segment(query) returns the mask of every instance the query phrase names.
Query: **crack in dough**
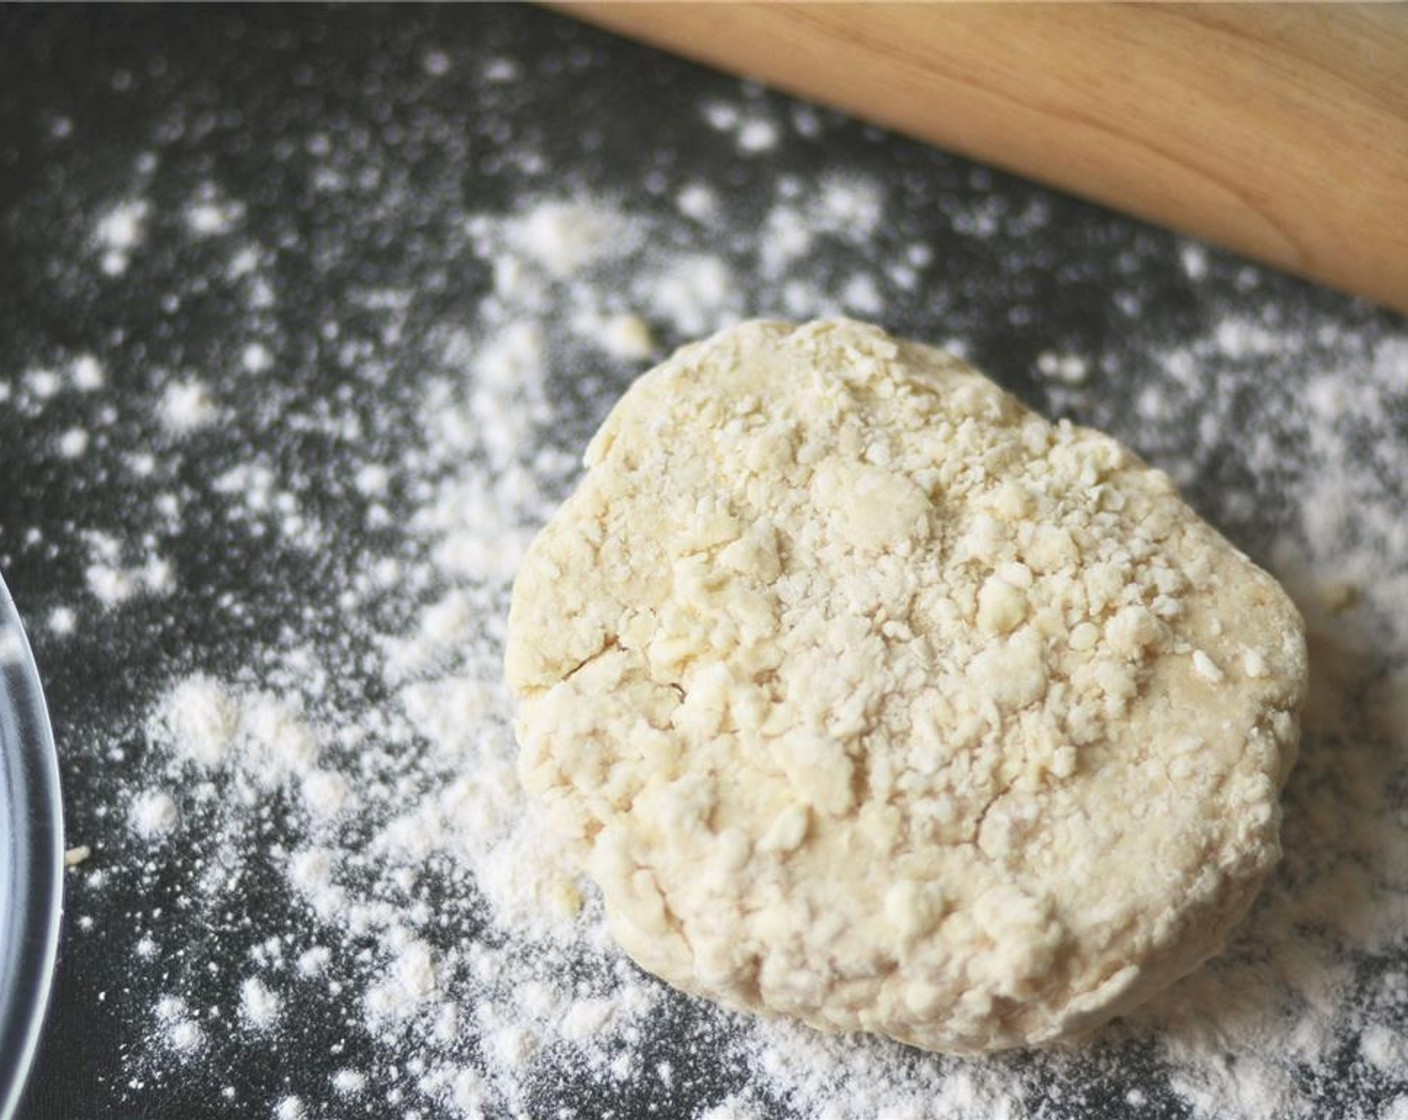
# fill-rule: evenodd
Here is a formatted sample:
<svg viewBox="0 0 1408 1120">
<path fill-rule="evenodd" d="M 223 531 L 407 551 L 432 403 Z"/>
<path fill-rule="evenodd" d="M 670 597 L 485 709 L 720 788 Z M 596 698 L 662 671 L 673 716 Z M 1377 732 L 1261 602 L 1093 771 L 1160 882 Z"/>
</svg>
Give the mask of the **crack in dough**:
<svg viewBox="0 0 1408 1120">
<path fill-rule="evenodd" d="M 794 1016 L 822 1030 L 871 1030 L 932 1050 L 977 1052 L 1069 1037 L 1128 1009 L 1218 952 L 1279 854 L 1279 792 L 1293 759 L 1307 662 L 1301 620 L 1281 588 L 1184 505 L 1169 480 L 1105 435 L 1037 416 L 956 358 L 848 320 L 746 323 L 682 350 L 632 385 L 588 447 L 584 480 L 530 548 L 513 590 L 506 671 L 519 702 L 520 773 L 602 891 L 614 936 L 639 964 L 677 986 L 736 1008 Z"/>
</svg>

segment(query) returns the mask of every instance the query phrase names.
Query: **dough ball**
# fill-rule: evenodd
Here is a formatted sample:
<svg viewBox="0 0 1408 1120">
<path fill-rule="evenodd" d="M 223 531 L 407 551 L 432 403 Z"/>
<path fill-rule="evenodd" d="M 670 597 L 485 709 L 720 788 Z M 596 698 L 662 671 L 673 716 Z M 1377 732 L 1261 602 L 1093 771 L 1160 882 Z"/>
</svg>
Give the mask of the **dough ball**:
<svg viewBox="0 0 1408 1120">
<path fill-rule="evenodd" d="M 1218 952 L 1280 853 L 1278 795 L 1293 758 L 1307 664 L 1301 619 L 1282 589 L 1187 507 L 1168 479 L 1104 434 L 1040 418 L 955 357 L 849 320 L 746 323 L 681 351 L 632 385 L 588 447 L 583 482 L 531 546 L 513 590 L 506 674 L 519 700 L 520 778 L 563 830 L 603 896 L 615 938 L 639 964 L 676 986 L 734 1008 L 793 1016 L 822 1030 L 873 1031 L 928 1049 L 968 1053 L 1049 1041 L 1085 1030 L 1133 1006 Z"/>
</svg>

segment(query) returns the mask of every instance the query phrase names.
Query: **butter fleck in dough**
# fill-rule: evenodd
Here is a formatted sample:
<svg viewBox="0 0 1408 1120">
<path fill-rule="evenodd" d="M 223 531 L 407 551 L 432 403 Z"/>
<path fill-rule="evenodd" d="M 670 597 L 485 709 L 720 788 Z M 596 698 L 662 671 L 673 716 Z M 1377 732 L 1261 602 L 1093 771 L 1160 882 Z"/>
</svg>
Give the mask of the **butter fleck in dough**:
<svg viewBox="0 0 1408 1120">
<path fill-rule="evenodd" d="M 1040 418 L 954 357 L 853 321 L 748 322 L 684 349 L 634 383 L 589 445 L 583 482 L 531 546 L 514 587 L 506 675 L 519 700 L 520 773 L 601 889 L 616 939 L 639 964 L 678 987 L 735 1008 L 794 1016 L 822 1030 L 871 1030 L 927 1049 L 971 1053 L 1054 1040 L 1083 1031 L 1137 1004 L 1219 951 L 1279 855 L 1279 792 L 1293 760 L 1307 664 L 1301 618 L 1278 585 L 1190 510 L 1164 475 L 1101 433 Z"/>
</svg>

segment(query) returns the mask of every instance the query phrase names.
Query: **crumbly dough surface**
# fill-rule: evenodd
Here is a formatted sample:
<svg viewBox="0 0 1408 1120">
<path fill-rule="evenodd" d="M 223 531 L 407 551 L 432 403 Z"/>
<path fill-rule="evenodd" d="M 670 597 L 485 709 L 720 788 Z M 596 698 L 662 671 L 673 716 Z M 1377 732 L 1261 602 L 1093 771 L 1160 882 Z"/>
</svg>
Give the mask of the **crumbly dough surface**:
<svg viewBox="0 0 1408 1120">
<path fill-rule="evenodd" d="M 1278 794 L 1293 759 L 1307 664 L 1301 619 L 1281 588 L 1189 509 L 1168 480 L 1104 434 L 1042 419 L 954 357 L 848 320 L 746 323 L 682 350 L 631 386 L 587 449 L 585 479 L 529 550 L 513 591 L 506 674 L 519 700 L 520 777 L 567 835 L 604 897 L 614 935 L 635 961 L 676 986 L 736 1008 L 795 1016 L 822 1030 L 873 1030 L 928 1049 L 972 1053 L 1073 1035 L 1133 1006 L 1218 951 L 1280 853 Z"/>
</svg>

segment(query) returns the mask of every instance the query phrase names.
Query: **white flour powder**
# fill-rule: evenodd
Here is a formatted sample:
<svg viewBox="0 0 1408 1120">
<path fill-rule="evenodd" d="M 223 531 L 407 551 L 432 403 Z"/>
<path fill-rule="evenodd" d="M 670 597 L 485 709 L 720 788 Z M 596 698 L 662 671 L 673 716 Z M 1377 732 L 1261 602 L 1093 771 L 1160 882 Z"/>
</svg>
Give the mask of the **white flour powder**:
<svg viewBox="0 0 1408 1120">
<path fill-rule="evenodd" d="M 142 241 L 149 208 L 145 201 L 139 199 L 120 203 L 112 208 L 99 222 L 94 234 L 94 242 L 101 252 L 101 268 L 108 275 L 119 275 L 126 271 L 131 253 Z"/>
<path fill-rule="evenodd" d="M 309 564 L 275 632 L 242 638 L 237 652 L 187 650 L 140 721 L 140 780 L 122 788 L 124 836 L 85 836 L 96 856 L 71 872 L 76 912 L 100 911 L 104 874 L 180 880 L 181 927 L 205 934 L 173 945 L 168 914 L 113 916 L 108 936 L 130 938 L 133 1015 L 149 1042 L 128 1055 L 135 1087 L 174 1064 L 236 1098 L 231 1066 L 280 1061 L 294 1079 L 267 1098 L 230 1107 L 289 1120 L 357 1107 L 377 1116 L 607 1116 L 624 1101 L 696 1100 L 701 1119 L 1075 1117 L 1101 1106 L 1147 1115 L 1258 1120 L 1325 1114 L 1325 1101 L 1350 1094 L 1343 1116 L 1408 1116 L 1408 978 L 1408 823 L 1399 794 L 1408 782 L 1408 430 L 1408 331 L 1350 330 L 1334 319 L 1284 318 L 1254 299 L 1177 341 L 1131 327 L 1106 353 L 1076 353 L 1048 339 L 1028 373 L 1047 408 L 1111 430 L 1192 487 L 1196 503 L 1290 582 L 1312 625 L 1316 675 L 1302 762 L 1287 791 L 1286 862 L 1227 956 L 1088 1044 L 1037 1055 L 965 1062 L 723 1013 L 667 992 L 613 949 L 598 904 L 520 797 L 500 662 L 508 587 L 525 544 L 571 485 L 584 439 L 630 376 L 665 347 L 752 314 L 885 316 L 894 298 L 931 286 L 930 339 L 956 333 L 931 247 L 916 240 L 877 256 L 869 248 L 904 206 L 889 186 L 853 170 L 779 179 L 764 214 L 731 214 L 723 183 L 666 182 L 650 211 L 563 188 L 467 216 L 449 258 L 484 281 L 472 302 L 436 312 L 417 290 L 358 288 L 317 340 L 364 396 L 411 394 L 413 427 L 394 438 L 344 399 L 278 405 L 216 386 L 257 385 L 288 358 L 268 326 L 281 290 L 269 247 L 251 243 L 245 205 L 214 183 L 197 190 L 181 216 L 186 238 L 227 255 L 219 273 L 242 302 L 250 331 L 232 342 L 227 369 L 169 375 L 152 397 L 162 443 L 127 449 L 128 484 L 170 527 L 196 516 L 268 543 L 271 564 Z M 189 590 L 153 535 L 86 535 L 86 586 L 105 613 Z M 824 128 L 815 111 L 777 112 L 715 100 L 701 112 L 749 160 Z M 102 272 L 123 273 L 142 251 L 152 208 L 136 197 L 100 214 L 91 238 Z M 203 465 L 194 450 L 228 424 L 288 440 L 317 436 L 336 466 L 324 475 L 271 439 Z M 1047 221 L 1042 205 L 1011 212 L 980 196 L 946 211 L 956 231 L 977 243 Z M 297 1079 L 328 1058 L 299 1051 L 302 1016 L 342 1016 L 335 1074 Z M 310 180 L 333 197 L 358 179 L 337 144 L 314 137 Z M 1211 282 L 1235 267 L 1190 244 L 1181 263 L 1194 282 Z M 99 358 L 73 360 L 72 387 L 101 396 L 108 390 Z M 32 373 L 21 384 L 26 408 L 40 409 L 65 383 Z M 239 632 L 240 602 L 216 591 L 204 599 L 226 633 Z M 1112 316 L 1133 314 L 1150 294 L 1131 287 L 1112 296 Z M 519 64 L 498 58 L 482 80 L 509 84 Z M 429 80 L 451 72 L 448 56 L 424 56 Z M 200 998 L 210 975 L 223 977 L 226 999 Z M 105 846 L 131 863 L 104 871 Z M 397 364 L 412 343 L 425 369 Z"/>
</svg>

